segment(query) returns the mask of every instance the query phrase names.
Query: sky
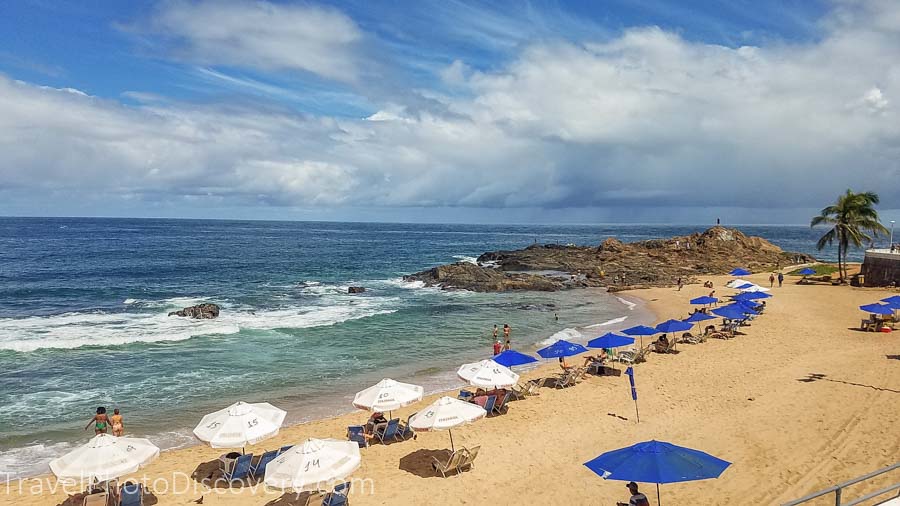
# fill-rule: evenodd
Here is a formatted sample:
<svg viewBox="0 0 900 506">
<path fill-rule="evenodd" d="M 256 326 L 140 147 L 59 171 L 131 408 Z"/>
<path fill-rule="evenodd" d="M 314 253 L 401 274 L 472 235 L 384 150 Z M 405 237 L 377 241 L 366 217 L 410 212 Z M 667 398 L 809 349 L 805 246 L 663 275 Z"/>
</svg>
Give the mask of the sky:
<svg viewBox="0 0 900 506">
<path fill-rule="evenodd" d="M 714 223 L 803 223 L 847 189 L 880 193 L 882 218 L 900 220 L 900 3 L 893 0 L 574 1 L 351 0 L 347 2 L 198 0 L 56 2 L 51 0 L 0 1 L 0 216 L 94 216 L 489 223 Z"/>
</svg>

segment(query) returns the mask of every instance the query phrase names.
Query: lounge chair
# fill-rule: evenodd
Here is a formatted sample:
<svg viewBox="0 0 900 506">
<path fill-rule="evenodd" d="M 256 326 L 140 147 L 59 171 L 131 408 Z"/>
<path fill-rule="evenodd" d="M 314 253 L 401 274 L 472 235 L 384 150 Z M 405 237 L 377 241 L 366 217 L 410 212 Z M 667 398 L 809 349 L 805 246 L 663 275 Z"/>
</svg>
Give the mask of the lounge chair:
<svg viewBox="0 0 900 506">
<path fill-rule="evenodd" d="M 119 495 L 120 497 L 118 505 L 121 506 L 143 506 L 143 485 L 139 483 L 124 483 L 120 489 Z"/>
<path fill-rule="evenodd" d="M 390 420 L 386 425 L 375 427 L 374 435 L 382 444 L 386 444 L 387 439 L 395 440 L 399 434 L 400 419 L 396 418 Z"/>
<path fill-rule="evenodd" d="M 83 506 L 107 506 L 109 498 L 108 492 L 97 492 L 85 496 L 83 500 Z"/>
<path fill-rule="evenodd" d="M 358 425 L 353 426 L 347 426 L 347 436 L 348 440 L 358 443 L 359 447 L 362 448 L 368 447 L 368 441 L 365 436 L 365 430 L 364 426 Z"/>
<path fill-rule="evenodd" d="M 332 492 L 325 495 L 322 502 L 322 506 L 344 506 L 349 504 L 348 494 L 351 486 L 351 482 L 344 482 L 334 487 Z"/>
<path fill-rule="evenodd" d="M 685 332 L 681 337 L 680 342 L 691 344 L 698 344 L 706 340 L 701 336 L 695 336 L 689 332 Z"/>
<path fill-rule="evenodd" d="M 267 464 L 277 457 L 279 453 L 279 450 L 271 450 L 263 453 L 255 464 L 251 464 L 250 472 L 250 476 L 258 480 L 264 477 Z"/>
<path fill-rule="evenodd" d="M 577 372 L 573 369 L 564 373 L 559 376 L 556 382 L 556 388 L 566 388 L 576 384 Z"/>
<path fill-rule="evenodd" d="M 487 416 L 490 416 L 494 409 L 497 399 L 495 395 L 490 395 L 492 396 L 488 396 L 483 407 L 487 413 Z"/>
<path fill-rule="evenodd" d="M 444 463 L 432 456 L 432 467 L 436 472 L 440 472 L 443 477 L 446 477 L 447 473 L 454 471 L 459 472 L 459 466 L 463 458 L 463 454 L 460 452 L 453 452 L 449 454 L 448 460 Z"/>
<path fill-rule="evenodd" d="M 463 458 L 461 459 L 458 467 L 459 471 L 461 471 L 468 467 L 469 468 L 474 469 L 474 462 L 480 450 L 480 446 L 477 446 L 471 449 L 463 448 L 462 451 Z"/>
<path fill-rule="evenodd" d="M 672 353 L 676 353 L 674 340 L 668 341 L 664 343 L 659 341 L 654 341 L 654 351 L 658 353 L 664 353 L 662 354 Z"/>
<path fill-rule="evenodd" d="M 635 363 L 635 358 L 637 354 L 636 351 L 630 350 L 626 350 L 620 352 L 616 355 L 615 360 L 620 362 L 626 364 L 630 365 Z"/>
<path fill-rule="evenodd" d="M 497 414 L 501 414 L 503 411 L 508 409 L 507 403 L 510 399 L 512 395 L 511 391 L 505 394 L 501 400 L 494 405 L 492 411 Z"/>
<path fill-rule="evenodd" d="M 417 413 L 413 412 L 415 413 L 410 414 L 405 423 L 400 426 L 399 433 L 399 437 L 404 440 L 410 437 L 415 437 L 415 433 L 410 425 L 410 419 Z"/>
<path fill-rule="evenodd" d="M 234 460 L 231 466 L 231 469 L 226 469 L 224 473 L 225 479 L 229 482 L 244 480 L 248 477 L 251 469 L 253 454 L 245 454 Z"/>
</svg>

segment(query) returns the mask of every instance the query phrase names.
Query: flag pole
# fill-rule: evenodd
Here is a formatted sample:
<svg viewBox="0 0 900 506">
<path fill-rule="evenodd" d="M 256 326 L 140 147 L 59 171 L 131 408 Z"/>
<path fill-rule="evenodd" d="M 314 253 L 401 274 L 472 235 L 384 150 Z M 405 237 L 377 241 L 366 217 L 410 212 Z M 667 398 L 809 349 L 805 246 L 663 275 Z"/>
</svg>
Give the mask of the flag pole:
<svg viewBox="0 0 900 506">
<path fill-rule="evenodd" d="M 640 422 L 638 405 L 637 400 L 637 395 L 634 378 L 634 374 L 633 367 L 630 366 L 626 369 L 625 374 L 628 375 L 631 388 L 631 393 L 635 406 L 637 423 Z"/>
</svg>

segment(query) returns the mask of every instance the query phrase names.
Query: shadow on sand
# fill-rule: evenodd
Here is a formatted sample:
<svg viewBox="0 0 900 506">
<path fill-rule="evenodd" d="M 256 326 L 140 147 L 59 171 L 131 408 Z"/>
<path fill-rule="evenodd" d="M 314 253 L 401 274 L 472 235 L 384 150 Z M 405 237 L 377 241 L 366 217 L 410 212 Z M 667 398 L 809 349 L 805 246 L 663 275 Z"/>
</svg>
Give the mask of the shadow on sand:
<svg viewBox="0 0 900 506">
<path fill-rule="evenodd" d="M 826 381 L 848 385 L 867 388 L 875 390 L 900 394 L 900 390 L 898 390 L 853 382 L 843 380 L 828 378 L 827 375 L 818 373 L 811 373 L 805 378 L 801 378 L 796 381 L 807 383 L 811 383 L 819 381 Z"/>
</svg>

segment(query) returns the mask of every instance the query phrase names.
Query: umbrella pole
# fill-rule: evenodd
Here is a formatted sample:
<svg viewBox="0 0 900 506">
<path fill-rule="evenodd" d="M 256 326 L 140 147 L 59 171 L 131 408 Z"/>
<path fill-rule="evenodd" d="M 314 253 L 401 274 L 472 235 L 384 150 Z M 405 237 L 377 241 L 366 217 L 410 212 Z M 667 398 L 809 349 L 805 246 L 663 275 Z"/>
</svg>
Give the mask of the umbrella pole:
<svg viewBox="0 0 900 506">
<path fill-rule="evenodd" d="M 448 429 L 449 435 L 450 436 L 451 448 L 452 451 L 455 452 L 455 449 L 452 437 L 452 430 L 450 429 Z"/>
<path fill-rule="evenodd" d="M 657 504 L 660 506 L 661 506 L 660 495 L 659 489 L 659 485 L 657 482 L 656 486 L 657 490 Z"/>
</svg>

